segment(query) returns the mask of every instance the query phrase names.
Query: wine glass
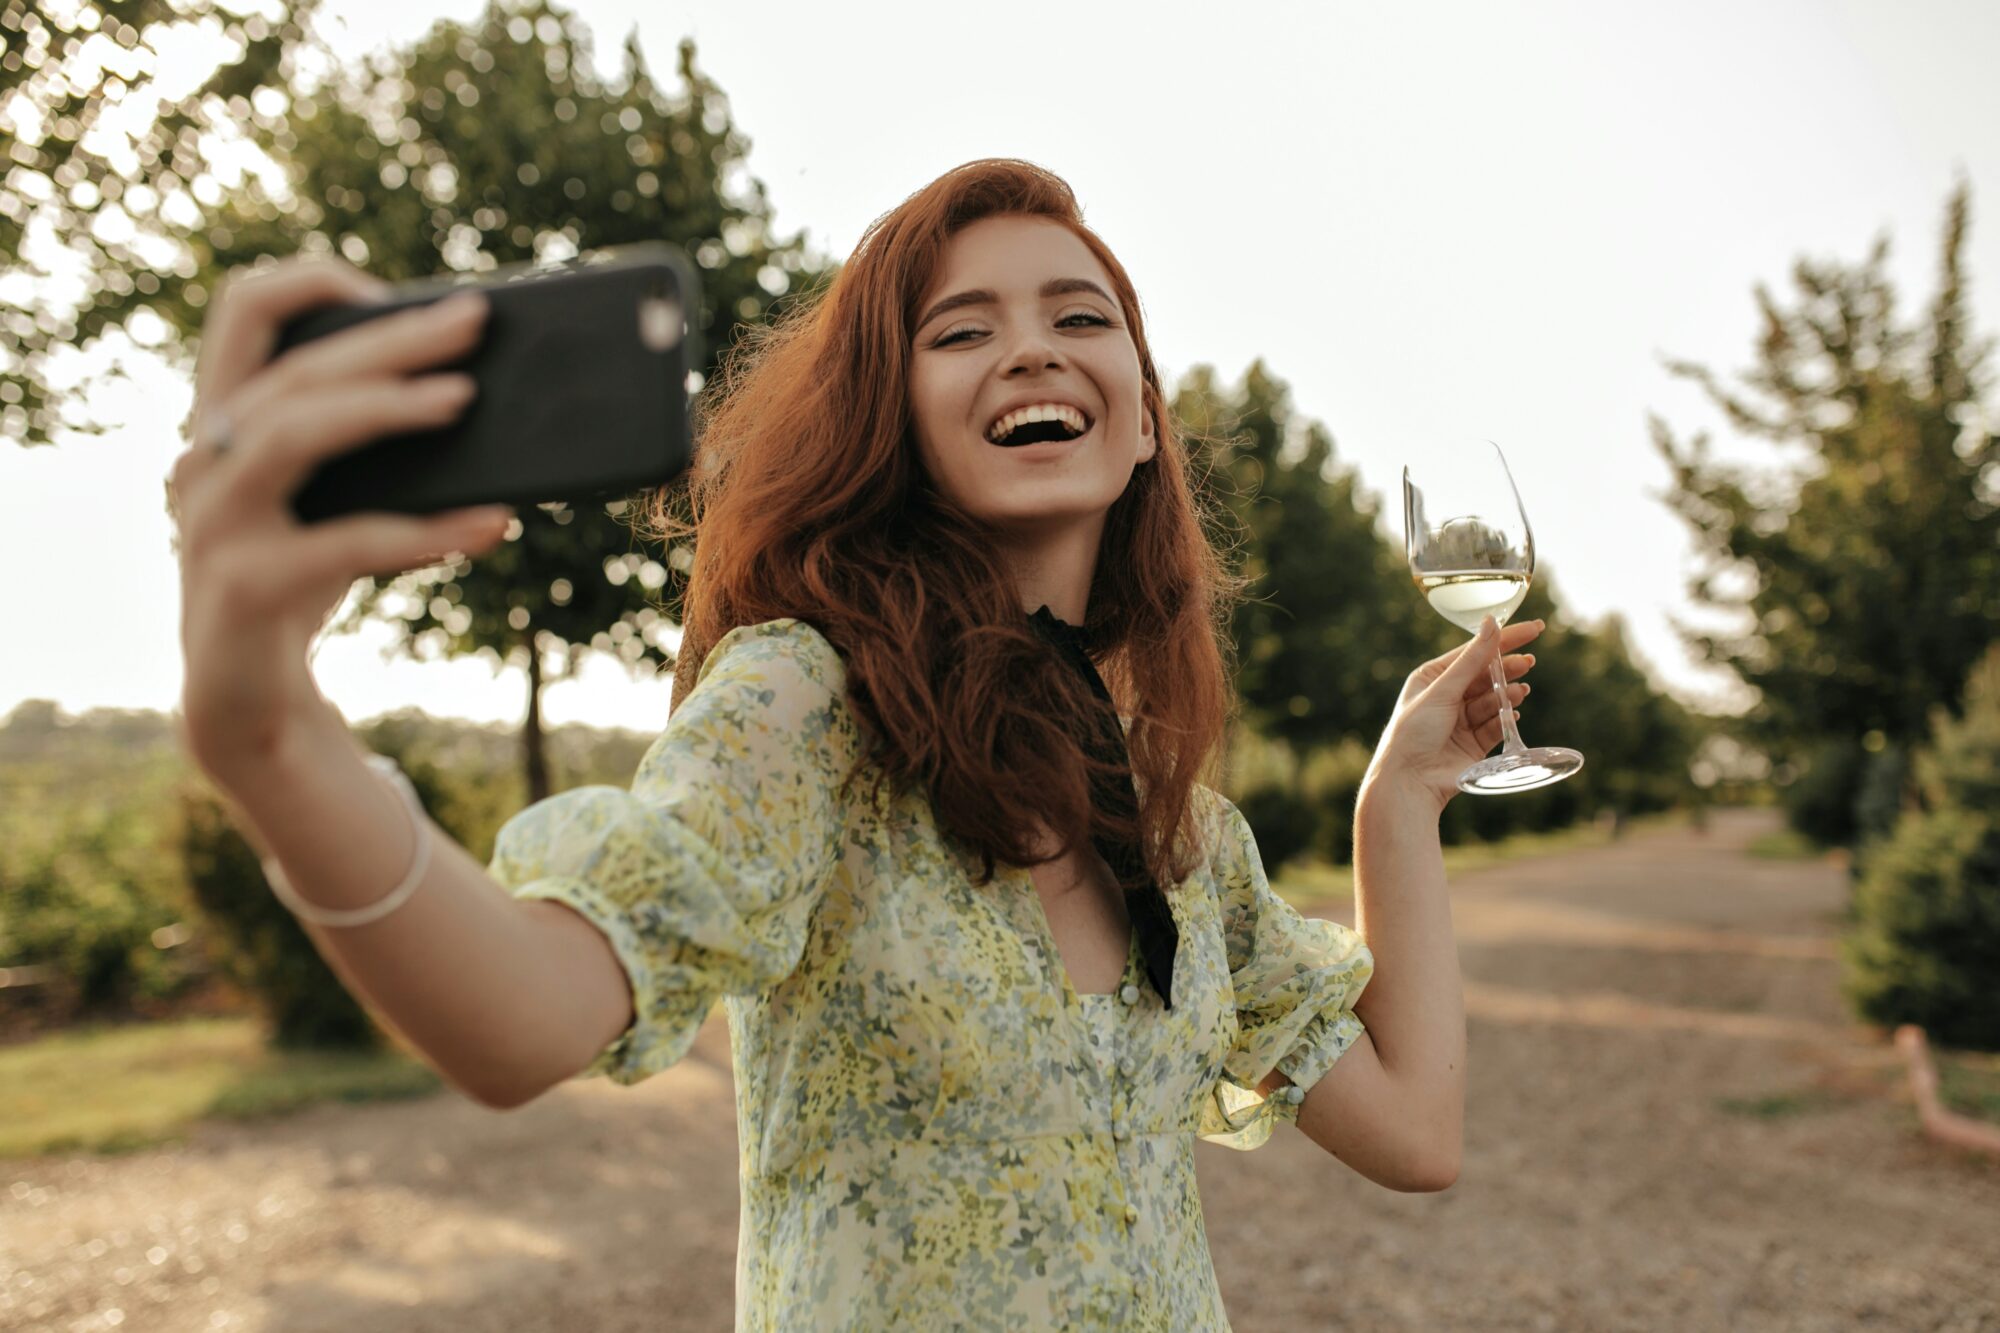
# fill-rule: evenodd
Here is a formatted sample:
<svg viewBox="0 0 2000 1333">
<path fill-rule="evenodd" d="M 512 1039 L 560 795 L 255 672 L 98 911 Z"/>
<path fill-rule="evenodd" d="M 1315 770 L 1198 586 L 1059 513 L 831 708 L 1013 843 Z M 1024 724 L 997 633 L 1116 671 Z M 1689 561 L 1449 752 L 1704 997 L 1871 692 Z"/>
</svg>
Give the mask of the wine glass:
<svg viewBox="0 0 2000 1333">
<path fill-rule="evenodd" d="M 1487 441 L 1449 457 L 1442 470 L 1426 469 L 1426 483 L 1419 488 L 1406 465 L 1403 474 L 1407 558 L 1412 576 L 1434 610 L 1460 629 L 1476 634 L 1483 617 L 1490 614 L 1503 627 L 1526 596 L 1535 568 L 1534 538 L 1510 471 L 1497 444 Z M 1501 663 L 1496 656 L 1489 673 L 1498 696 L 1504 739 L 1501 751 L 1470 766 L 1457 778 L 1460 790 L 1491 796 L 1529 790 L 1565 779 L 1583 767 L 1584 757 L 1575 750 L 1559 747 L 1526 747 L 1508 702 Z"/>
</svg>

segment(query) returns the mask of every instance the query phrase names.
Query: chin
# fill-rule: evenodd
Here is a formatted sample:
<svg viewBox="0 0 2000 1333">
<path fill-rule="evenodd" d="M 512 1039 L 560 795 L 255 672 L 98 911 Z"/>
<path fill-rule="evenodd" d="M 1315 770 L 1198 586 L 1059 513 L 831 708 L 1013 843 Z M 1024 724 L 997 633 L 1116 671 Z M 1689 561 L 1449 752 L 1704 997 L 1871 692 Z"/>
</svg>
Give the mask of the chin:
<svg viewBox="0 0 2000 1333">
<path fill-rule="evenodd" d="M 1111 507 L 1123 493 L 1122 488 L 1112 492 L 1095 487 L 1090 492 L 1057 494 L 1045 487 L 1040 493 L 1011 496 L 1001 503 L 995 503 L 995 496 L 983 497 L 984 503 L 966 507 L 979 520 L 1002 531 L 1026 536 L 1041 535 L 1087 523 L 1101 523 Z"/>
</svg>

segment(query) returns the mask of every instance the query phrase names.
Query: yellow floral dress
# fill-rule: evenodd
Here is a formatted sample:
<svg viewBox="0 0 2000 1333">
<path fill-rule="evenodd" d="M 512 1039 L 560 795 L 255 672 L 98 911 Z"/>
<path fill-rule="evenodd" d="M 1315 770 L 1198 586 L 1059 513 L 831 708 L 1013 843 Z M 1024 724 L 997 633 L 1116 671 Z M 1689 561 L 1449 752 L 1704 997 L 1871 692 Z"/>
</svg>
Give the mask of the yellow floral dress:
<svg viewBox="0 0 2000 1333">
<path fill-rule="evenodd" d="M 1257 1148 L 1363 1030 L 1351 1008 L 1372 972 L 1371 954 L 1351 929 L 1302 917 L 1271 892 L 1244 817 L 1218 793 L 1198 788 L 1208 863 L 1166 893 L 1180 933 L 1170 1012 L 1144 980 L 1135 946 L 1117 992 L 1079 996 L 1070 984 L 1027 869 L 1002 864 L 989 886 L 975 887 L 977 856 L 941 834 L 923 795 L 870 797 L 848 778 L 861 746 L 839 653 L 809 624 L 787 618 L 735 629 L 718 641 L 629 788 L 581 786 L 527 807 L 500 830 L 489 871 L 515 895 L 565 902 L 604 932 L 629 975 L 637 1018 L 585 1072 L 634 1084 L 680 1059 L 715 1000 L 724 1001 L 733 1045 L 741 1182 L 736 1328 L 740 1330 L 1227 1330 L 1197 1196 L 1193 1138 Z M 1268 1099 L 1253 1091 L 1274 1067 L 1292 1081 Z"/>
</svg>

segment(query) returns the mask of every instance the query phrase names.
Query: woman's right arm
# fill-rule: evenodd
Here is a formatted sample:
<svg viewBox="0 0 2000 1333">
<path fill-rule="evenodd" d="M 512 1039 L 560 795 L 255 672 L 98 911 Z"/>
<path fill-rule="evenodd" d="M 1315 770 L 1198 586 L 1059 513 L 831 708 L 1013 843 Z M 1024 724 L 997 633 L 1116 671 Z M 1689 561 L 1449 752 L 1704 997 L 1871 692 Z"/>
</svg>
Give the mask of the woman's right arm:
<svg viewBox="0 0 2000 1333">
<path fill-rule="evenodd" d="M 378 1018 L 399 1032 L 452 1086 L 485 1105 L 500 1109 L 521 1105 L 582 1070 L 634 1020 L 628 978 L 603 934 L 573 910 L 553 901 L 516 899 L 435 823 L 429 823 L 432 857 L 411 899 L 379 921 L 351 928 L 304 927 L 339 978 Z M 238 825 L 308 901 L 336 910 L 368 905 L 402 880 L 415 851 L 409 817 L 400 797 L 364 761 L 365 751 L 330 707 L 323 717 L 284 733 L 265 759 L 211 775 L 239 814 Z"/>
<path fill-rule="evenodd" d="M 404 310 L 272 356 L 281 325 L 309 308 L 382 299 L 392 289 L 343 261 L 293 258 L 224 279 L 208 306 L 201 337 L 193 418 L 206 438 L 176 459 L 168 486 L 181 568 L 182 744 L 236 808 L 237 822 L 306 900 L 337 909 L 375 902 L 407 874 L 414 848 L 408 815 L 398 795 L 363 762 L 363 751 L 310 675 L 310 643 L 359 577 L 393 575 L 455 552 L 477 557 L 501 541 L 509 516 L 503 506 L 421 515 L 369 512 L 301 526 L 286 501 L 318 463 L 386 436 L 441 425 L 462 413 L 474 387 L 466 375 L 429 373 L 477 346 L 487 308 L 483 296 Z M 433 824 L 434 854 L 414 897 L 375 923 L 312 931 L 319 949 L 351 989 L 459 1088 L 489 1106 L 515 1106 L 582 1068 L 632 1020 L 628 981 L 604 936 L 565 906 L 517 900 Z M 228 452 L 208 447 L 220 434 Z"/>
</svg>

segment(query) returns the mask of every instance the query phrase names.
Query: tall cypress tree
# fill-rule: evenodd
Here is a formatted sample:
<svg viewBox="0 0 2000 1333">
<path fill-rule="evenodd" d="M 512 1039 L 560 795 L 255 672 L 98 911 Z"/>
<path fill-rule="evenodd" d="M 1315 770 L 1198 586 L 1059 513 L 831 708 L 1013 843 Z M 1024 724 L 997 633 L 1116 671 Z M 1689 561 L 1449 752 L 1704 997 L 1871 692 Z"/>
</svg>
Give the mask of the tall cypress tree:
<svg viewBox="0 0 2000 1333">
<path fill-rule="evenodd" d="M 1968 188 L 1961 184 L 1947 202 L 1937 293 L 1924 318 L 1900 323 L 1884 267 L 1890 244 L 1880 238 L 1862 264 L 1800 260 L 1794 268 L 1795 297 L 1782 305 L 1760 285 L 1755 294 L 1763 322 L 1755 364 L 1732 389 L 1700 365 L 1676 362 L 1671 369 L 1701 385 L 1737 429 L 1793 454 L 1765 468 L 1734 467 L 1714 459 L 1705 434 L 1682 446 L 1656 417 L 1653 439 L 1673 471 L 1668 503 L 1690 527 L 1703 565 L 1689 587 L 1696 605 L 1734 614 L 1736 629 L 1681 633 L 1708 661 L 1731 668 L 1759 694 L 1741 729 L 1777 760 L 1795 760 L 1825 743 L 1876 751 L 1921 740 L 1932 704 L 1957 708 L 1961 683 L 1986 645 L 2000 635 L 2000 441 L 1981 405 L 1989 345 L 1974 337 L 1962 255 L 1970 216 Z"/>
</svg>

